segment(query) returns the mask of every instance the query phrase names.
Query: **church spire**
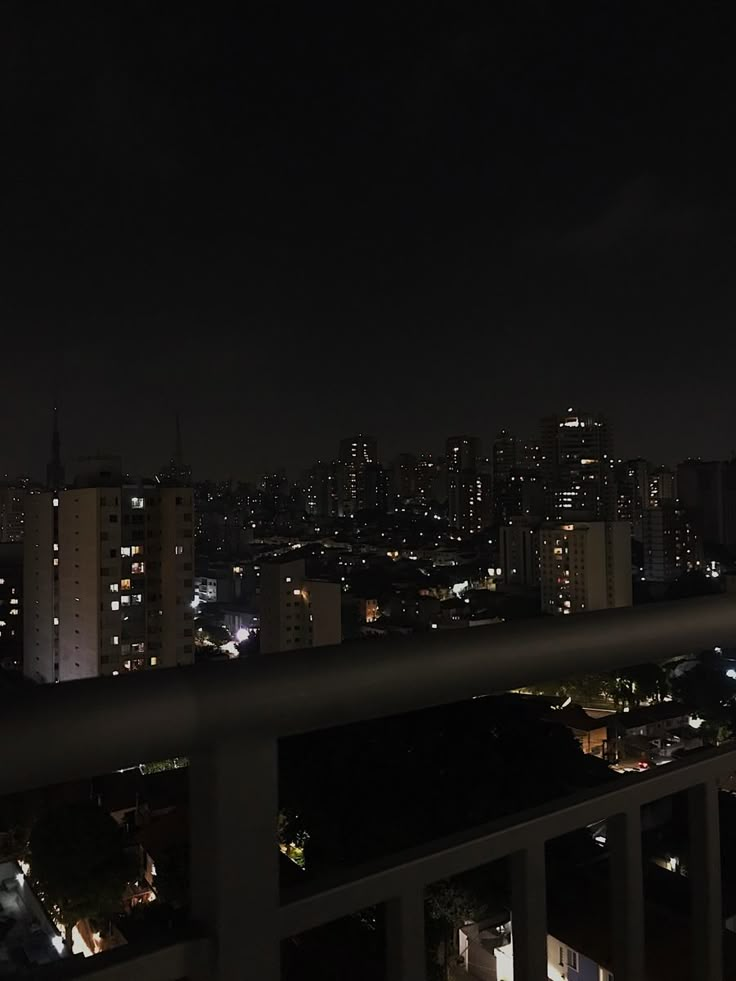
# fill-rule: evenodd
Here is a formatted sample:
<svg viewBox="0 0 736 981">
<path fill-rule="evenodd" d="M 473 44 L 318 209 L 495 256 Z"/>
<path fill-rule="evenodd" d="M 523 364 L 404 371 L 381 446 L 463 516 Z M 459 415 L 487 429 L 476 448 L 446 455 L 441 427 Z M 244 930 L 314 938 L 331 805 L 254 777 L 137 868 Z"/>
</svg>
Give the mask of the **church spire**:
<svg viewBox="0 0 736 981">
<path fill-rule="evenodd" d="M 64 468 L 61 460 L 60 437 L 58 418 L 58 407 L 55 401 L 53 408 L 53 417 L 51 447 L 51 455 L 47 467 L 46 480 L 48 489 L 57 491 L 63 488 L 64 482 Z"/>
</svg>

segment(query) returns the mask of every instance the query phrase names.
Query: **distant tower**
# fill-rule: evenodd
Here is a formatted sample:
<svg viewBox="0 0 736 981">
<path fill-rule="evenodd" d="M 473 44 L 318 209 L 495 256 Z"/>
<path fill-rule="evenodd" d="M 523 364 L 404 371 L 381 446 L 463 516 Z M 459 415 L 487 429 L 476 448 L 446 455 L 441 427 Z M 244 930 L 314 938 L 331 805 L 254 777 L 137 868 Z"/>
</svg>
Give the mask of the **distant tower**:
<svg viewBox="0 0 736 981">
<path fill-rule="evenodd" d="M 159 483 L 171 486 L 190 486 L 192 478 L 191 467 L 184 463 L 184 458 L 181 431 L 180 416 L 178 410 L 175 414 L 175 437 L 174 452 L 169 462 L 158 475 Z"/>
<path fill-rule="evenodd" d="M 63 489 L 64 483 L 64 468 L 61 460 L 59 427 L 58 422 L 58 409 L 55 403 L 53 410 L 53 422 L 51 448 L 51 456 L 46 468 L 46 482 L 48 490 L 59 490 Z"/>
</svg>

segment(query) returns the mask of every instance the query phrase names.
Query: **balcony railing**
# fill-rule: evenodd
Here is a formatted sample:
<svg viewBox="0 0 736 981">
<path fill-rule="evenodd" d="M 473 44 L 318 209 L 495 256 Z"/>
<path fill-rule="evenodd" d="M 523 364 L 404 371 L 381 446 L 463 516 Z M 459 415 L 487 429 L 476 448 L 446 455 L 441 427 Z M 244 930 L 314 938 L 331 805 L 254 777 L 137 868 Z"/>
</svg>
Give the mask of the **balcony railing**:
<svg viewBox="0 0 736 981">
<path fill-rule="evenodd" d="M 276 835 L 278 800 L 277 741 L 281 737 L 439 705 L 575 674 L 604 671 L 729 644 L 736 635 L 736 596 L 729 595 L 551 620 L 529 620 L 407 640 L 344 645 L 340 647 L 265 656 L 260 659 L 42 687 L 21 695 L 0 717 L 0 795 L 108 772 L 142 761 L 190 755 L 192 932 L 184 940 L 153 951 L 127 950 L 68 964 L 58 976 L 169 981 L 184 977 L 225 981 L 279 981 L 281 940 L 372 905 L 386 904 L 387 976 L 393 981 L 422 981 L 425 977 L 424 888 L 433 882 L 504 857 L 511 858 L 515 981 L 541 981 L 547 977 L 545 845 L 550 839 L 607 819 L 611 860 L 613 967 L 616 981 L 644 981 L 644 929 L 640 810 L 643 804 L 687 790 L 691 825 L 690 887 L 692 891 L 693 976 L 715 981 L 722 977 L 722 931 L 717 780 L 736 769 L 736 751 L 728 747 L 610 784 L 490 826 L 480 827 L 360 869 L 281 903 Z"/>
</svg>

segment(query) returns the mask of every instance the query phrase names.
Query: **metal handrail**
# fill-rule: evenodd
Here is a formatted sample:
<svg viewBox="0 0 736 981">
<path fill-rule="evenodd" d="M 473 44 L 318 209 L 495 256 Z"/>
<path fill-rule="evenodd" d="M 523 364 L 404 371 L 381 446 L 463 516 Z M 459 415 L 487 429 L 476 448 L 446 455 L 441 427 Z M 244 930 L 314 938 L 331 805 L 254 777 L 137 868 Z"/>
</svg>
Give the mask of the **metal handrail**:
<svg viewBox="0 0 736 981">
<path fill-rule="evenodd" d="M 20 692 L 0 711 L 0 793 L 13 792 L 207 747 L 231 736 L 264 735 L 279 737 L 440 705 L 584 672 L 604 671 L 724 644 L 736 633 L 736 595 L 726 595 L 593 613 L 575 617 L 531 619 L 460 631 L 435 632 L 409 639 L 354 642 L 335 647 L 270 655 L 252 659 L 74 682 Z"/>
</svg>

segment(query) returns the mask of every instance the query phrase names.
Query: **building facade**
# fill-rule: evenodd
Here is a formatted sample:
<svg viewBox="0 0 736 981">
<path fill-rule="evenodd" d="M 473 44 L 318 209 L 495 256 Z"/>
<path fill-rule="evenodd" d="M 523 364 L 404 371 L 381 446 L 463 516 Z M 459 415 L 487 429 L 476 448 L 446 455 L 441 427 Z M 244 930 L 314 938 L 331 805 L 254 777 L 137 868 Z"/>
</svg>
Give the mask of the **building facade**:
<svg viewBox="0 0 736 981">
<path fill-rule="evenodd" d="M 339 583 L 307 579 L 304 559 L 264 563 L 261 567 L 260 584 L 260 649 L 263 654 L 342 643 L 341 607 L 341 587 Z"/>
<path fill-rule="evenodd" d="M 24 547 L 24 593 L 26 598 L 24 672 L 33 681 L 50 683 L 159 667 L 170 667 L 193 662 L 192 598 L 193 594 L 193 505 L 191 488 L 162 486 L 155 482 L 123 483 L 117 464 L 87 467 L 74 488 L 31 495 L 26 499 L 27 514 Z"/>
<path fill-rule="evenodd" d="M 504 584 L 534 588 L 538 587 L 540 579 L 539 536 L 539 521 L 527 520 L 523 518 L 513 518 L 510 524 L 499 527 L 499 561 Z"/>
<path fill-rule="evenodd" d="M 545 418 L 542 422 L 542 468 L 549 487 L 548 516 L 554 520 L 589 521 L 607 520 L 615 516 L 611 472 L 612 439 L 609 425 L 604 416 L 570 409 L 564 415 Z"/>
<path fill-rule="evenodd" d="M 480 453 L 480 441 L 474 436 L 456 436 L 448 438 L 446 446 L 446 465 L 448 520 L 450 527 L 464 534 L 474 534 L 480 531 L 490 520 L 491 477 L 481 468 Z"/>
<path fill-rule="evenodd" d="M 630 606 L 632 601 L 631 532 L 629 522 L 576 522 L 547 524 L 540 530 L 540 571 L 542 612 L 555 615 L 571 614 L 609 608 Z"/>
</svg>

